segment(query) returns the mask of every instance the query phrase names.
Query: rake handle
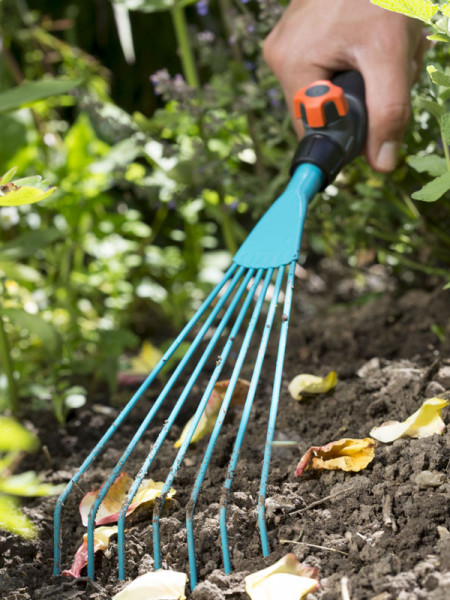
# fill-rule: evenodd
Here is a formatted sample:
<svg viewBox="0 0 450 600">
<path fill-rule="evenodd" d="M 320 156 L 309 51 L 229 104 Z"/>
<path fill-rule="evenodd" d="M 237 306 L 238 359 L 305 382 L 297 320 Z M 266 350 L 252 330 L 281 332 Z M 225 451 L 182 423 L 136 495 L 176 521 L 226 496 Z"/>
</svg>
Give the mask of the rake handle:
<svg viewBox="0 0 450 600">
<path fill-rule="evenodd" d="M 324 175 L 323 189 L 332 182 L 341 169 L 361 152 L 365 144 L 367 129 L 367 115 L 364 82 L 360 73 L 356 71 L 345 71 L 334 76 L 331 81 L 323 80 L 317 81 L 296 92 L 294 99 L 294 110 L 297 118 L 301 118 L 304 126 L 304 135 L 297 148 L 291 167 L 291 176 L 300 164 L 307 163 L 313 164 L 320 168 Z"/>
</svg>

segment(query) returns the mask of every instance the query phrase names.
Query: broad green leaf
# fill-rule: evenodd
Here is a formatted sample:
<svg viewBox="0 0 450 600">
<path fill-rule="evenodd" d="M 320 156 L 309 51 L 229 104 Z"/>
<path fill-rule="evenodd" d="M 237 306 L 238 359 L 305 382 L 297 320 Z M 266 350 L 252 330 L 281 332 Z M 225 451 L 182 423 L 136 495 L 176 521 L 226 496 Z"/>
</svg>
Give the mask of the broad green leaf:
<svg viewBox="0 0 450 600">
<path fill-rule="evenodd" d="M 434 3 L 429 0 L 371 0 L 372 3 L 388 10 L 404 14 L 410 17 L 418 19 L 430 24 L 432 17 L 439 11 L 439 5 Z"/>
<path fill-rule="evenodd" d="M 442 134 L 447 144 L 450 144 L 450 113 L 445 113 L 447 114 L 444 114 L 441 120 L 441 128 Z"/>
<path fill-rule="evenodd" d="M 412 156 L 408 158 L 408 164 L 418 172 L 424 172 L 428 173 L 434 177 L 437 177 L 443 174 L 447 171 L 447 164 L 445 158 L 433 154 L 426 156 Z"/>
<path fill-rule="evenodd" d="M 450 171 L 449 171 L 427 184 L 420 190 L 412 194 L 412 199 L 428 202 L 433 202 L 437 200 L 443 196 L 450 188 Z"/>
<path fill-rule="evenodd" d="M 427 36 L 427 39 L 433 41 L 450 42 L 450 38 L 448 35 L 438 32 L 440 33 L 435 33 L 431 35 Z"/>
<path fill-rule="evenodd" d="M 4 495 L 0 495 L 0 529 L 9 531 L 22 537 L 29 539 L 36 537 L 37 533 L 37 528 L 23 513 L 20 508 L 17 500 L 9 496 Z"/>
<path fill-rule="evenodd" d="M 59 348 L 61 340 L 57 330 L 52 324 L 44 320 L 38 315 L 28 313 L 23 308 L 1 308 L 1 314 L 5 316 L 19 329 L 26 329 L 30 334 L 38 337 L 42 342 L 48 352 L 53 353 Z"/>
<path fill-rule="evenodd" d="M 446 2 L 448 3 L 442 4 L 440 5 L 439 9 L 441 13 L 445 16 L 450 17 L 450 2 Z"/>
<path fill-rule="evenodd" d="M 427 71 L 433 82 L 437 85 L 446 87 L 450 87 L 450 76 L 446 75 L 444 72 L 437 69 L 432 65 L 427 66 Z"/>
<path fill-rule="evenodd" d="M 445 114 L 445 108 L 437 103 L 423 98 L 419 98 L 417 102 L 418 108 L 427 111 L 435 117 L 439 122 L 443 114 Z"/>
<path fill-rule="evenodd" d="M 13 240 L 0 246 L 0 261 L 12 261 L 33 256 L 40 250 L 52 244 L 62 237 L 62 233 L 56 229 L 50 228 L 37 231 L 32 231 L 24 233 Z"/>
<path fill-rule="evenodd" d="M 6 416 L 0 416 L 0 452 L 12 452 L 23 451 L 32 452 L 37 450 L 39 446 L 39 442 L 37 438 L 14 419 Z"/>
<path fill-rule="evenodd" d="M 35 203 L 48 197 L 56 190 L 56 186 L 44 191 L 34 187 L 25 186 L 15 190 L 9 191 L 3 195 L 0 194 L 0 206 L 17 206 Z"/>
<path fill-rule="evenodd" d="M 0 179 L 0 184 L 3 185 L 10 182 L 13 178 L 17 171 L 17 167 L 13 167 L 7 171 Z"/>
<path fill-rule="evenodd" d="M 5 278 L 20 282 L 27 282 L 36 283 L 40 282 L 42 278 L 39 272 L 31 266 L 4 260 L 0 257 L 0 277 L 5 277 Z"/>
<path fill-rule="evenodd" d="M 37 474 L 33 471 L 28 471 L 8 477 L 4 479 L 0 478 L 0 493 L 4 493 L 18 496 L 27 497 L 48 496 L 61 493 L 65 486 L 66 485 L 55 485 L 42 482 Z"/>
<path fill-rule="evenodd" d="M 45 79 L 39 81 L 27 82 L 19 86 L 1 93 L 0 94 L 0 113 L 9 112 L 41 100 L 51 96 L 55 96 L 64 94 L 82 83 L 81 79 L 74 80 L 60 79 Z"/>
</svg>

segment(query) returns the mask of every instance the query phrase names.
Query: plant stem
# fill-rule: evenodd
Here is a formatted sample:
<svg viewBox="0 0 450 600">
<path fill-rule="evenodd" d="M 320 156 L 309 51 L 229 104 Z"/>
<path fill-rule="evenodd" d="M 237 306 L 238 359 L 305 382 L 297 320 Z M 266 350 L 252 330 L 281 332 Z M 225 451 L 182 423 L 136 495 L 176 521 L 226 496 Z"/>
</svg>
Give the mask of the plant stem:
<svg viewBox="0 0 450 600">
<path fill-rule="evenodd" d="M 171 14 L 176 36 L 185 79 L 190 86 L 195 88 L 199 88 L 199 81 L 192 49 L 190 42 L 186 18 L 185 17 L 184 10 L 176 2 L 171 9 Z"/>
<path fill-rule="evenodd" d="M 16 384 L 15 380 L 14 380 L 13 365 L 10 352 L 10 348 L 8 338 L 5 330 L 3 317 L 0 312 L 0 356 L 8 383 L 8 392 L 9 408 L 12 414 L 17 414 L 19 406 Z"/>
<path fill-rule="evenodd" d="M 222 208 L 222 216 L 220 225 L 222 230 L 222 234 L 224 238 L 225 244 L 227 248 L 231 255 L 234 255 L 237 251 L 237 245 L 231 226 L 231 222 L 230 217 L 224 205 Z"/>
<path fill-rule="evenodd" d="M 447 164 L 447 168 L 450 172 L 450 153 L 448 144 L 444 135 L 442 125 L 441 125 L 440 129 L 441 133 L 441 137 L 445 156 Z"/>
</svg>

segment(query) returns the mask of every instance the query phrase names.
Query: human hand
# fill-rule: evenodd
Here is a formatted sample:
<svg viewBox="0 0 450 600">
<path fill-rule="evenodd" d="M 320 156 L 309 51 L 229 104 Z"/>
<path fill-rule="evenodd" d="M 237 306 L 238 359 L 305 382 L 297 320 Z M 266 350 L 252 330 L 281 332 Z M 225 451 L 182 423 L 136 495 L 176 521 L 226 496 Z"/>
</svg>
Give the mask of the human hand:
<svg viewBox="0 0 450 600">
<path fill-rule="evenodd" d="M 289 109 L 293 115 L 293 98 L 296 91 L 318 79 L 330 79 L 336 72 L 352 69 L 360 70 L 365 82 L 368 117 L 368 129 L 365 155 L 370 165 L 379 172 L 391 172 L 395 167 L 399 148 L 410 117 L 410 89 L 420 73 L 422 58 L 426 45 L 421 22 L 396 13 L 389 12 L 372 4 L 367 0 L 293 0 L 265 41 L 264 54 L 266 61 L 281 83 Z M 297 120 L 293 124 L 300 138 L 303 132 L 302 123 Z"/>
</svg>

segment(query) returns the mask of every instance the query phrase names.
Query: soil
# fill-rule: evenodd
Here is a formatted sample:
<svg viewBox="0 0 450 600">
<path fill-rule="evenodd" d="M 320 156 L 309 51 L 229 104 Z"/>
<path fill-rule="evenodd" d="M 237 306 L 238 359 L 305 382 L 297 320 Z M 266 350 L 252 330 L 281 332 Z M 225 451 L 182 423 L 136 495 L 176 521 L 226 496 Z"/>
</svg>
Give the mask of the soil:
<svg viewBox="0 0 450 600">
<path fill-rule="evenodd" d="M 244 576 L 273 563 L 290 551 L 303 562 L 320 569 L 320 589 L 307 600 L 336 600 L 344 598 L 347 584 L 351 600 L 444 600 L 450 598 L 450 432 L 423 439 L 402 439 L 376 448 L 375 459 L 360 473 L 331 471 L 295 478 L 293 473 L 300 458 L 309 447 L 345 437 L 367 438 L 372 427 L 388 420 L 402 420 L 414 412 L 428 396 L 450 397 L 450 291 L 415 289 L 403 293 L 380 266 L 369 268 L 355 280 L 334 263 L 322 263 L 319 276 L 299 270 L 287 348 L 275 438 L 292 444 L 273 447 L 266 505 L 271 554 L 263 559 L 257 525 L 257 501 L 277 344 L 279 330 L 274 328 L 234 481 L 229 508 L 228 529 L 233 573 L 223 574 L 218 519 L 220 496 L 242 409 L 230 408 L 200 494 L 194 520 L 200 584 L 186 596 L 191 600 L 245 600 Z M 31 541 L 0 533 L 0 596 L 1 600 L 109 599 L 125 585 L 117 580 L 117 543 L 114 539 L 105 554 L 97 554 L 96 580 L 52 575 L 52 528 L 55 497 L 24 500 L 24 510 L 39 527 L 39 538 Z M 48 482 L 67 482 L 116 415 L 126 393 L 122 391 L 107 402 L 92 398 L 90 405 L 73 413 L 65 429 L 58 429 L 51 415 L 36 414 L 30 424 L 42 440 L 42 452 L 27 459 L 21 466 L 38 470 Z M 68 569 L 84 532 L 77 508 L 83 494 L 102 485 L 157 394 L 151 387 L 66 502 L 63 513 L 63 565 Z M 207 437 L 189 449 L 173 485 L 177 492 L 161 521 L 163 567 L 188 573 L 184 510 L 207 443 Z M 151 511 L 145 507 L 130 517 L 126 533 L 127 575 L 128 581 L 153 568 Z M 287 392 L 288 382 L 299 373 L 327 374 L 331 370 L 338 371 L 339 385 L 327 394 L 297 402 Z M 208 369 L 193 391 L 191 402 L 183 411 L 148 476 L 164 481 L 175 455 L 173 445 L 207 381 Z M 124 469 L 132 475 L 137 472 L 168 413 L 166 409 L 148 431 Z M 253 359 L 251 355 L 241 376 L 250 378 Z M 444 422 L 450 419 L 450 407 L 443 410 Z M 233 363 L 238 353 L 230 354 Z"/>
</svg>

